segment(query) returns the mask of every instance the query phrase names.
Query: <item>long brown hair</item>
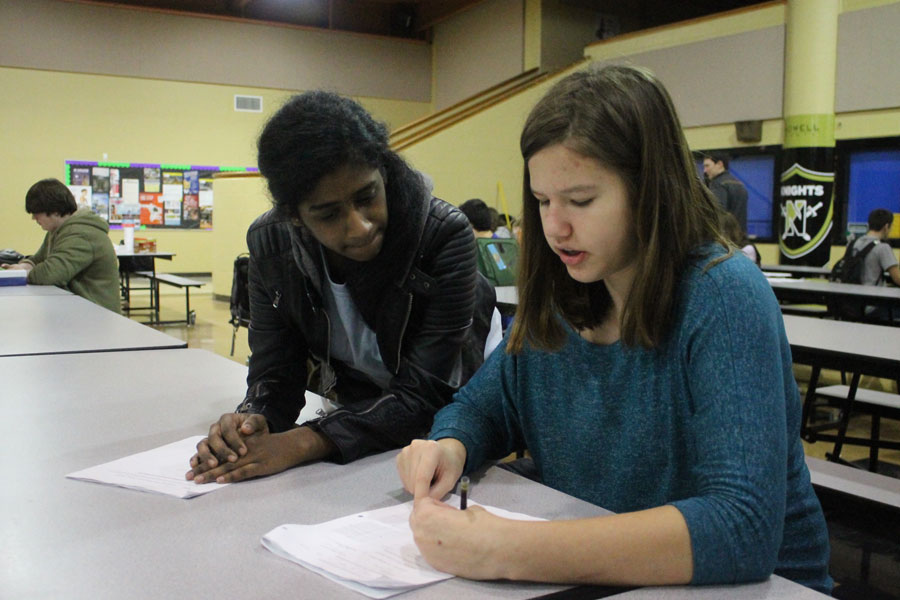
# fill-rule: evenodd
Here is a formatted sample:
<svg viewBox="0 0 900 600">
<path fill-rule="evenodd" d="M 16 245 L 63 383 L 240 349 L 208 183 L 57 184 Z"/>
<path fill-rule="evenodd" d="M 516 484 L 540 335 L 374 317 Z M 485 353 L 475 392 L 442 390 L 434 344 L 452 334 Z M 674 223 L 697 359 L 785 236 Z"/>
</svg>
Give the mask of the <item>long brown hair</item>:
<svg viewBox="0 0 900 600">
<path fill-rule="evenodd" d="M 621 338 L 626 345 L 655 348 L 665 340 L 674 310 L 678 283 L 691 256 L 703 243 L 716 241 L 728 247 L 719 232 L 717 201 L 701 182 L 670 97 L 658 79 L 646 69 L 624 66 L 608 66 L 575 72 L 555 84 L 530 112 L 519 142 L 524 161 L 522 247 L 520 251 L 517 287 L 519 302 L 507 348 L 510 353 L 520 352 L 526 342 L 539 349 L 556 350 L 565 342 L 565 332 L 558 319 L 559 315 L 577 330 L 599 326 L 613 305 L 604 281 L 586 284 L 574 281 L 544 239 L 538 203 L 531 192 L 528 161 L 540 150 L 559 143 L 598 162 L 617 173 L 628 187 L 637 245 L 637 274 L 622 313 Z"/>
</svg>

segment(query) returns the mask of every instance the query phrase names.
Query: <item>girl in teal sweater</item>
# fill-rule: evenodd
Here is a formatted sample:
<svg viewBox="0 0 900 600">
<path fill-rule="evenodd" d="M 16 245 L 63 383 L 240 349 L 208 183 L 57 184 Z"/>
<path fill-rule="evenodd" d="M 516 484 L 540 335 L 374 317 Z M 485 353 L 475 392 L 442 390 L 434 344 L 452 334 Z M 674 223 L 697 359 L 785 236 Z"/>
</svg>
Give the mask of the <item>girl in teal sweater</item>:
<svg viewBox="0 0 900 600">
<path fill-rule="evenodd" d="M 435 420 L 429 440 L 417 440 L 400 453 L 397 466 L 404 485 L 416 498 L 411 522 L 417 545 L 433 567 L 466 577 L 635 585 L 738 583 L 764 579 L 774 572 L 828 594 L 830 587 L 827 528 L 806 467 L 799 435 L 800 400 L 791 367 L 791 355 L 777 303 L 760 270 L 725 241 L 718 230 L 718 203 L 700 183 L 668 93 L 654 76 L 641 69 L 617 66 L 575 73 L 558 82 L 531 112 L 520 141 L 525 164 L 523 237 L 518 285 L 519 305 L 510 336 Z M 543 483 L 620 514 L 576 521 L 522 522 L 502 519 L 479 509 L 456 512 L 440 501 L 461 476 L 522 446 L 528 447 Z"/>
</svg>

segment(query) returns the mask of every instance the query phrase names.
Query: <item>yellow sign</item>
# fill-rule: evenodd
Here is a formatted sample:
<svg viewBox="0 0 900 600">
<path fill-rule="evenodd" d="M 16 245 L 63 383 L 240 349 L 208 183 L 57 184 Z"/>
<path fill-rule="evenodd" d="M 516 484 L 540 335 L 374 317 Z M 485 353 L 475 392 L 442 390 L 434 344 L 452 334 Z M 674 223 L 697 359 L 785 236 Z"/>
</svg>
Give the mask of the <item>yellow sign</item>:
<svg viewBox="0 0 900 600">
<path fill-rule="evenodd" d="M 834 147 L 835 143 L 834 129 L 835 125 L 835 118 L 833 114 L 811 114 L 807 115 L 800 115 L 786 116 L 784 120 L 784 148 L 815 147 Z"/>
</svg>

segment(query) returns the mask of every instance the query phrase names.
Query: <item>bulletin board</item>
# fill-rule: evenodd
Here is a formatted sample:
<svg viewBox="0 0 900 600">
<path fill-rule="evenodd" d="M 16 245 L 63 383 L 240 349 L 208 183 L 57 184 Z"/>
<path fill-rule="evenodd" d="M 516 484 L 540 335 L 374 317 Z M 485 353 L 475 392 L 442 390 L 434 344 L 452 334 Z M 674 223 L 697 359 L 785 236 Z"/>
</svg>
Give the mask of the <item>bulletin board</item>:
<svg viewBox="0 0 900 600">
<path fill-rule="evenodd" d="M 90 207 L 95 213 L 109 222 L 111 228 L 121 227 L 123 221 L 150 228 L 211 230 L 213 226 L 214 197 L 212 175 L 218 172 L 259 172 L 255 167 L 224 167 L 168 164 L 104 162 L 67 160 L 65 182 L 72 192 L 79 207 Z"/>
</svg>

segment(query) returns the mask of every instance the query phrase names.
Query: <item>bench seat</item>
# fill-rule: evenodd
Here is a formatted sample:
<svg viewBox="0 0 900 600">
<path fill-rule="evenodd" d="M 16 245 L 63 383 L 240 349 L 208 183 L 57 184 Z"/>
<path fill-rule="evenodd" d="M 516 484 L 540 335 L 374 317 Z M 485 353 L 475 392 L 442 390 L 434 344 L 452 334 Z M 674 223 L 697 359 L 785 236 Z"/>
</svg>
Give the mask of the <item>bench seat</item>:
<svg viewBox="0 0 900 600">
<path fill-rule="evenodd" d="M 882 440 L 880 436 L 881 418 L 900 419 L 900 394 L 885 392 L 857 387 L 853 402 L 848 401 L 851 387 L 846 385 L 833 385 L 815 388 L 815 397 L 838 401 L 841 408 L 840 418 L 836 424 L 838 428 L 833 451 L 826 456 L 833 462 L 841 462 L 840 453 L 845 442 L 869 447 L 869 471 L 876 472 L 878 468 L 878 455 L 880 449 L 900 449 L 900 441 Z M 851 413 L 855 408 L 863 410 L 871 414 L 870 436 L 866 438 L 847 437 L 847 430 Z"/>
<path fill-rule="evenodd" d="M 206 284 L 200 281 L 184 277 L 166 273 L 156 273 L 154 277 L 153 271 L 137 271 L 136 274 L 150 279 L 155 279 L 158 281 L 181 288 L 188 287 L 200 287 Z"/>
<path fill-rule="evenodd" d="M 810 472 L 812 483 L 815 487 L 821 487 L 900 509 L 900 479 L 895 478 L 808 456 L 805 459 Z"/>
<path fill-rule="evenodd" d="M 900 410 L 900 394 L 878 391 L 858 387 L 854 401 L 859 403 L 870 404 Z M 843 400 L 847 398 L 851 387 L 844 385 L 832 385 L 816 388 L 816 395 L 839 400 Z"/>
<path fill-rule="evenodd" d="M 195 312 L 191 310 L 189 292 L 192 287 L 200 287 L 206 284 L 205 282 L 167 273 L 155 273 L 152 271 L 136 271 L 135 274 L 151 280 L 155 297 L 156 306 L 159 307 L 159 283 L 163 283 L 169 285 L 185 290 L 186 316 L 184 322 L 191 325 L 195 323 L 196 316 Z M 181 322 L 183 321 L 167 321 L 165 322 L 156 320 L 156 324 Z"/>
</svg>

